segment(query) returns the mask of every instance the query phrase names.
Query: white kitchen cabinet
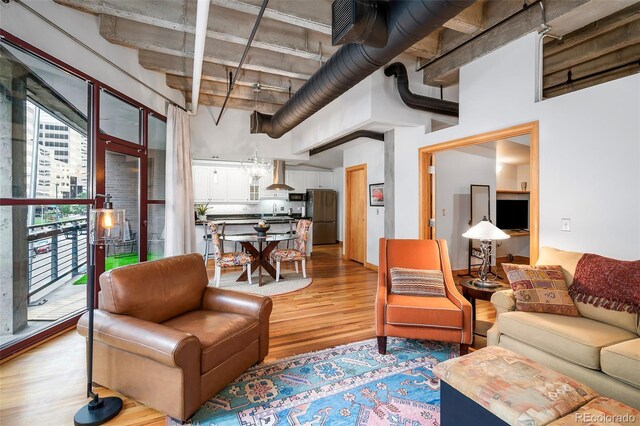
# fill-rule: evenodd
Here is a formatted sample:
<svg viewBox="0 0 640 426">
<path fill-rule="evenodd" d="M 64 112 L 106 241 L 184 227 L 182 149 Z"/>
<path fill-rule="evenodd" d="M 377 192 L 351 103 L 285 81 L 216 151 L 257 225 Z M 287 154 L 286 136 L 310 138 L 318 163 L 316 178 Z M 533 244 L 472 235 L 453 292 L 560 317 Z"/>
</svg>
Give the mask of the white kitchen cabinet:
<svg viewBox="0 0 640 426">
<path fill-rule="evenodd" d="M 291 192 L 299 193 L 305 193 L 307 188 L 306 183 L 305 171 L 295 170 L 286 170 L 286 183 L 295 189 Z"/>
<path fill-rule="evenodd" d="M 234 202 L 245 202 L 249 201 L 249 177 L 242 169 L 236 168 L 228 168 L 227 177 L 228 182 L 227 187 L 227 201 Z"/>
<path fill-rule="evenodd" d="M 194 202 L 208 202 L 210 198 L 209 167 L 203 166 L 193 165 L 192 168 L 193 182 Z"/>
<path fill-rule="evenodd" d="M 223 202 L 228 201 L 228 169 L 221 167 L 208 167 L 209 171 L 209 183 L 210 181 L 209 199 L 212 201 Z"/>
<path fill-rule="evenodd" d="M 319 188 L 319 172 L 311 171 L 304 171 L 305 177 L 305 185 L 306 189 L 315 189 Z"/>
<path fill-rule="evenodd" d="M 333 173 L 331 172 L 319 172 L 319 188 L 326 189 L 333 189 Z"/>
</svg>

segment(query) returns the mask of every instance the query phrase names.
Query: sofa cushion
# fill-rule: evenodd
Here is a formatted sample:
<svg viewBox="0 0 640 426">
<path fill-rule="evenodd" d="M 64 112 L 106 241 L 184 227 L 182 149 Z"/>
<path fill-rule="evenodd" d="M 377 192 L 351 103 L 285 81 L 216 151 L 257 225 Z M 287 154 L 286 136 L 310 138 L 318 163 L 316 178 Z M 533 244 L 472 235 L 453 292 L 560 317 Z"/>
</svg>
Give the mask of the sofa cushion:
<svg viewBox="0 0 640 426">
<path fill-rule="evenodd" d="M 580 316 L 569 294 L 561 266 L 545 265 L 534 267 L 528 265 L 502 264 L 516 299 L 516 310 L 521 311 L 548 313 L 571 316 Z"/>
<path fill-rule="evenodd" d="M 638 334 L 640 334 L 640 315 L 627 312 L 614 311 L 600 307 L 596 307 L 590 304 L 574 301 L 577 309 L 581 316 L 610 324 Z M 538 259 L 535 265 L 561 265 L 566 282 L 568 286 L 572 286 L 577 265 L 584 253 L 574 252 L 561 250 L 549 247 L 541 247 Z"/>
<path fill-rule="evenodd" d="M 171 328 L 181 330 L 195 335 L 200 341 L 202 353 L 201 358 L 201 372 L 205 373 L 250 345 L 254 341 L 259 340 L 260 329 L 258 320 L 244 315 L 199 310 L 190 312 L 162 323 Z"/>
<path fill-rule="evenodd" d="M 613 399 L 601 396 L 590 401 L 581 407 L 576 411 L 561 418 L 549 424 L 551 426 L 572 426 L 587 425 L 591 426 L 602 425 L 611 425 L 636 424 L 640 423 L 640 411 Z"/>
<path fill-rule="evenodd" d="M 526 343 L 558 357 L 582 366 L 596 370 L 600 370 L 600 352 L 602 348 L 636 338 L 635 334 L 617 327 L 587 318 L 562 316 L 551 314 L 514 311 L 501 314 L 498 318 L 498 326 L 501 333 Z"/>
<path fill-rule="evenodd" d="M 433 327 L 462 328 L 463 320 L 462 310 L 459 308 L 446 297 L 436 297 L 397 295 L 389 294 L 387 298 L 386 323 L 397 325 L 403 325 Z"/>
<path fill-rule="evenodd" d="M 602 348 L 601 354 L 601 368 L 606 374 L 631 385 L 640 388 L 640 338 L 638 338 Z"/>
<path fill-rule="evenodd" d="M 442 271 L 438 270 L 426 270 L 403 268 L 394 267 L 390 269 L 391 279 L 391 287 L 390 292 L 393 294 L 400 294 L 435 297 L 446 297 L 444 278 Z"/>
</svg>

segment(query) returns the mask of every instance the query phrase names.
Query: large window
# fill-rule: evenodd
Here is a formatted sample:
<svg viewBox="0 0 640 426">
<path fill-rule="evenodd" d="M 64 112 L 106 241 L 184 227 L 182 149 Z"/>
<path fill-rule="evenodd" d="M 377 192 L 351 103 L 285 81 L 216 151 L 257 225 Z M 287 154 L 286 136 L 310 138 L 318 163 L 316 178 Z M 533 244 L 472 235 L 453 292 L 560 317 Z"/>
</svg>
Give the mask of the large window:
<svg viewBox="0 0 640 426">
<path fill-rule="evenodd" d="M 0 85 L 4 94 L 0 102 L 0 197 L 3 201 L 0 211 L 0 284 L 2 295 L 2 312 L 0 320 L 0 346 L 5 347 L 86 309 L 86 286 L 75 283 L 86 273 L 87 245 L 87 227 L 89 171 L 89 112 L 91 84 L 23 50 L 3 41 L 0 45 Z"/>
<path fill-rule="evenodd" d="M 0 358 L 71 325 L 86 309 L 88 243 L 87 228 L 88 211 L 94 204 L 101 205 L 103 200 L 98 194 L 111 193 L 115 208 L 124 208 L 127 219 L 123 242 L 108 247 L 96 246 L 96 276 L 105 270 L 163 256 L 164 244 L 165 121 L 163 117 L 92 78 L 40 52 L 5 32 L 0 42 L 0 157 L 0 289 L 2 293 L 0 327 Z"/>
</svg>

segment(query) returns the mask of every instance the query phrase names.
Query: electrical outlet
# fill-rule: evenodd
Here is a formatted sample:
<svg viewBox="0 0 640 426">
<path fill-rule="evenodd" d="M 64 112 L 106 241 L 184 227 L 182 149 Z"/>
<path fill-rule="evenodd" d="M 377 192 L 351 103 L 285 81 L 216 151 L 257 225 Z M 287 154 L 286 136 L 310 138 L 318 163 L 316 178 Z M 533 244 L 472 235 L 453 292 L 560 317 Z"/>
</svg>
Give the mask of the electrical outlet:
<svg viewBox="0 0 640 426">
<path fill-rule="evenodd" d="M 561 231 L 570 232 L 571 230 L 571 219 L 569 218 L 561 218 Z"/>
</svg>

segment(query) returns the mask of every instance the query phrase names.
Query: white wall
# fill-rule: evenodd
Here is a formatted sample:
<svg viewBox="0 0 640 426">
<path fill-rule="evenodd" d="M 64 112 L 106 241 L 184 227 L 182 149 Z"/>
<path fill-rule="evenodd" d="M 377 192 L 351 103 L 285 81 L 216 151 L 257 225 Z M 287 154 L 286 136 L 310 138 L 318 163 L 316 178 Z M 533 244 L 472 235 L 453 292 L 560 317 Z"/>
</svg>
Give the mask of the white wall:
<svg viewBox="0 0 640 426">
<path fill-rule="evenodd" d="M 0 5 L 1 23 L 3 29 L 62 61 L 93 77 L 162 114 L 166 113 L 165 100 L 160 96 L 98 57 L 15 2 Z M 181 92 L 166 87 L 165 74 L 146 70 L 138 64 L 138 50 L 111 44 L 99 35 L 98 16 L 81 12 L 56 4 L 52 1 L 25 0 L 24 3 L 80 40 L 128 72 L 180 105 L 184 105 L 184 98 Z"/>
<path fill-rule="evenodd" d="M 540 139 L 540 244 L 569 250 L 586 251 L 623 259 L 636 259 L 640 257 L 640 126 L 640 75 L 634 75 L 540 102 L 534 103 L 536 34 L 529 34 L 461 68 L 460 73 L 460 125 L 425 135 L 422 128 L 396 133 L 395 167 L 396 171 L 396 236 L 414 238 L 418 237 L 418 148 L 539 119 Z M 572 218 L 572 232 L 560 231 L 560 218 Z"/>
<path fill-rule="evenodd" d="M 273 139 L 265 134 L 250 134 L 250 119 L 251 111 L 234 109 L 226 109 L 217 127 L 215 121 L 219 114 L 220 108 L 214 107 L 200 106 L 197 115 L 190 117 L 190 123 L 192 154 L 192 159 L 205 159 L 210 160 L 214 156 L 224 160 L 245 161 L 254 154 L 257 147 L 259 158 L 289 160 L 295 163 L 309 158 L 308 153 L 297 155 L 292 155 L 292 137 L 290 132 L 279 139 Z"/>
<path fill-rule="evenodd" d="M 497 184 L 497 189 L 506 190 L 520 190 L 519 186 L 517 168 L 519 168 L 515 165 L 509 164 L 501 164 L 501 170 L 496 170 Z"/>
<path fill-rule="evenodd" d="M 355 141 L 356 145 L 344 150 L 344 168 L 362 164 L 367 164 L 367 230 L 366 261 L 371 264 L 378 265 L 379 261 L 379 238 L 384 237 L 384 207 L 373 207 L 369 206 L 368 197 L 368 185 L 378 183 L 384 182 L 384 143 L 380 141 L 371 141 L 370 139 L 360 138 Z M 341 205 L 344 217 L 344 192 L 342 190 Z"/>
<path fill-rule="evenodd" d="M 436 167 L 436 238 L 447 240 L 449 248 L 451 265 L 453 270 L 466 269 L 468 265 L 468 240 L 461 235 L 469 229 L 470 209 L 470 184 L 490 185 L 492 219 L 495 219 L 495 191 L 496 187 L 495 158 L 495 148 L 484 148 L 482 153 L 457 150 L 450 150 L 437 153 L 435 161 Z M 484 203 L 486 212 L 486 197 L 484 197 Z"/>
<path fill-rule="evenodd" d="M 450 123 L 457 123 L 456 118 L 411 109 L 403 103 L 398 93 L 396 79 L 384 75 L 384 66 L 375 72 L 288 133 L 293 137 L 293 151 L 299 153 L 366 126 L 374 125 L 386 132 L 396 126 L 430 126 L 432 117 Z M 440 89 L 422 84 L 422 72 L 415 72 L 415 63 L 402 55 L 389 62 L 402 61 L 408 70 L 410 90 L 416 93 L 440 98 Z M 444 90 L 444 99 L 458 101 L 458 86 L 453 86 Z"/>
</svg>

